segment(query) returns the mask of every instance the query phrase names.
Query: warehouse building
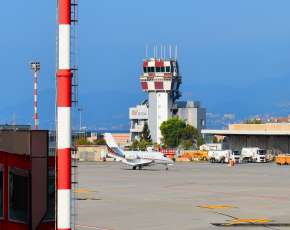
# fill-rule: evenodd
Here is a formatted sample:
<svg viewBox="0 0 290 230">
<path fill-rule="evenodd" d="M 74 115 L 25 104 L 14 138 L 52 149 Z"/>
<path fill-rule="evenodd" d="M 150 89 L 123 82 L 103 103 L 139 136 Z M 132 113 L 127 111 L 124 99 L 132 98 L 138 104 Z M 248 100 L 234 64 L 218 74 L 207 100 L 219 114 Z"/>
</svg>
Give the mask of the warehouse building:
<svg viewBox="0 0 290 230">
<path fill-rule="evenodd" d="M 205 129 L 201 131 L 207 138 L 214 135 L 221 135 L 225 137 L 224 141 L 228 144 L 229 148 L 235 150 L 239 150 L 245 147 L 257 147 L 271 151 L 274 154 L 286 153 L 290 153 L 290 123 L 268 123 L 264 124 L 233 124 L 228 126 L 230 127 L 226 130 L 213 130 Z"/>
<path fill-rule="evenodd" d="M 81 146 L 77 146 L 77 159 L 80 161 L 104 161 L 106 158 L 108 152 L 107 147 L 106 145 L 79 145 Z"/>
</svg>

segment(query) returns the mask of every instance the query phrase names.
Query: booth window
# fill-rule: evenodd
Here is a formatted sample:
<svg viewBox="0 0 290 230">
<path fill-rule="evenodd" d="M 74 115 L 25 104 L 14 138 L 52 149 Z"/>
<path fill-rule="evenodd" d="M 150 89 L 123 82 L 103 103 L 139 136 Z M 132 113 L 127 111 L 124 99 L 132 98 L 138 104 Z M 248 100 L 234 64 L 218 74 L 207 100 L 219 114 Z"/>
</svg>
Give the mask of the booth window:
<svg viewBox="0 0 290 230">
<path fill-rule="evenodd" d="M 29 213 L 29 175 L 27 170 L 25 170 L 17 168 L 9 168 L 9 219 L 14 221 L 28 223 Z"/>
<path fill-rule="evenodd" d="M 3 169 L 0 165 L 0 218 L 4 217 L 3 216 Z"/>
<path fill-rule="evenodd" d="M 48 206 L 47 213 L 45 218 L 45 222 L 46 221 L 54 220 L 55 216 L 55 172 L 54 168 L 50 168 L 49 170 L 48 185 Z"/>
</svg>

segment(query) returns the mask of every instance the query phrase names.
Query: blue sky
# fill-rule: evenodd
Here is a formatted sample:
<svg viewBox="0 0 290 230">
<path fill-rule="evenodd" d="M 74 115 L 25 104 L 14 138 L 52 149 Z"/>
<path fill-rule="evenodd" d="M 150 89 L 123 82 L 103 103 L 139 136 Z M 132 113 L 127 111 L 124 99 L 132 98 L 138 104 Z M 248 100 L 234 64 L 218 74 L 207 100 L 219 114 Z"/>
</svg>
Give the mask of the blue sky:
<svg viewBox="0 0 290 230">
<path fill-rule="evenodd" d="M 135 1 L 87 0 L 80 2 L 79 12 L 80 18 L 79 31 L 80 105 L 84 110 L 84 125 L 93 128 L 123 129 L 128 127 L 128 106 L 134 106 L 147 96 L 140 89 L 138 80 L 146 45 L 175 44 L 179 47 L 179 62 L 183 78 L 182 90 L 184 99 L 200 100 L 207 109 L 210 126 L 221 126 L 231 120 L 242 120 L 257 114 L 279 116 L 287 115 L 290 107 L 290 97 L 289 93 L 290 83 L 290 0 L 185 0 Z M 32 123 L 32 77 L 29 68 L 29 60 L 40 59 L 42 67 L 40 81 L 40 123 L 43 128 L 54 127 L 55 44 L 56 16 L 56 1 L 43 1 L 31 0 L 14 2 L 4 0 L 0 17 L 2 23 L 0 41 L 0 60 L 2 78 L 0 104 L 0 123 L 10 123 L 13 119 L 18 123 Z M 75 113 L 74 125 L 77 126 L 78 117 Z"/>
</svg>

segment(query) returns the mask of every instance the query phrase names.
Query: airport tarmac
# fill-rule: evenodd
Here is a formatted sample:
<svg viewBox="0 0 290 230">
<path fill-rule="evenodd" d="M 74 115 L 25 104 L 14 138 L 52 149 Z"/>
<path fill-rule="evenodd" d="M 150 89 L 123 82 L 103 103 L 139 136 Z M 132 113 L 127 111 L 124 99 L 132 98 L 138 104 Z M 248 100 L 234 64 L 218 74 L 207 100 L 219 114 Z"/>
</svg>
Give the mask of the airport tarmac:
<svg viewBox="0 0 290 230">
<path fill-rule="evenodd" d="M 79 163 L 79 184 L 76 193 L 78 197 L 78 229 L 121 230 L 181 230 L 236 229 L 290 229 L 290 166 L 279 166 L 273 163 L 259 164 L 242 164 L 231 167 L 221 164 L 195 163 L 177 163 L 166 172 L 162 166 L 149 167 L 143 170 L 132 170 L 121 163 L 113 162 L 106 162 L 102 163 Z"/>
</svg>

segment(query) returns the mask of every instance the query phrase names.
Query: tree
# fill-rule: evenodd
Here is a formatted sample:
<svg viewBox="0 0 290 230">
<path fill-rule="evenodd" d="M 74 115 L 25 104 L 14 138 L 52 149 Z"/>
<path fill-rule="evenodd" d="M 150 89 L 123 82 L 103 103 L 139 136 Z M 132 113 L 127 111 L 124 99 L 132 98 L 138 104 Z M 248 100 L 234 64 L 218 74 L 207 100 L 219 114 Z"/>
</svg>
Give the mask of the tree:
<svg viewBox="0 0 290 230">
<path fill-rule="evenodd" d="M 216 136 L 213 136 L 213 141 L 212 142 L 214 143 L 218 143 L 219 142 Z"/>
<path fill-rule="evenodd" d="M 193 141 L 199 134 L 198 135 L 198 130 L 192 126 L 187 124 L 185 128 L 181 129 L 180 138 L 183 140 L 191 140 Z"/>
<path fill-rule="evenodd" d="M 129 149 L 132 150 L 139 150 L 139 141 L 138 140 L 134 140 L 132 144 L 131 145 L 130 147 L 129 145 Z"/>
<path fill-rule="evenodd" d="M 152 146 L 152 142 L 149 142 L 143 139 L 142 140 L 138 141 L 140 140 L 134 140 L 130 147 L 128 148 L 131 150 L 139 150 L 144 151 L 146 150 L 148 146 Z"/>
<path fill-rule="evenodd" d="M 78 145 L 91 145 L 92 143 L 88 141 L 85 137 L 81 137 L 77 139 L 76 138 L 75 144 Z"/>
<path fill-rule="evenodd" d="M 141 140 L 144 140 L 148 142 L 152 142 L 152 141 L 149 128 L 148 125 L 148 124 L 149 123 L 145 122 L 141 135 Z"/>
<path fill-rule="evenodd" d="M 181 148 L 187 150 L 192 148 L 193 146 L 193 142 L 190 140 L 181 140 L 180 145 Z"/>
<path fill-rule="evenodd" d="M 176 117 L 174 117 L 164 122 L 163 122 L 160 127 L 161 133 L 163 137 L 162 140 L 163 144 L 167 147 L 177 147 L 180 143 L 180 136 L 182 132 L 182 128 L 183 130 L 186 126 L 185 122 Z"/>
<path fill-rule="evenodd" d="M 197 139 L 196 143 L 198 148 L 202 145 L 205 144 L 204 138 L 200 135 L 197 137 Z"/>
<path fill-rule="evenodd" d="M 139 150 L 144 151 L 146 150 L 149 145 L 151 145 L 151 142 L 147 142 L 147 141 L 143 139 L 144 140 L 140 140 L 139 143 Z"/>
<path fill-rule="evenodd" d="M 105 139 L 101 138 L 97 138 L 99 139 L 94 140 L 94 144 L 97 145 L 106 145 L 106 143 Z"/>
<path fill-rule="evenodd" d="M 178 118 L 174 117 L 162 123 L 160 128 L 162 136 L 163 136 L 162 141 L 165 146 L 175 148 L 179 146 L 184 149 L 189 149 L 194 147 L 194 146 L 198 147 L 204 143 L 202 136 L 201 136 L 196 128 L 186 123 Z"/>
<path fill-rule="evenodd" d="M 262 119 L 258 118 L 251 118 L 253 119 L 249 119 L 244 122 L 244 124 L 264 124 L 264 121 Z"/>
</svg>

